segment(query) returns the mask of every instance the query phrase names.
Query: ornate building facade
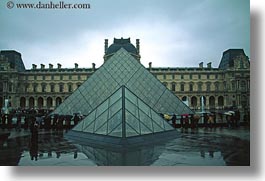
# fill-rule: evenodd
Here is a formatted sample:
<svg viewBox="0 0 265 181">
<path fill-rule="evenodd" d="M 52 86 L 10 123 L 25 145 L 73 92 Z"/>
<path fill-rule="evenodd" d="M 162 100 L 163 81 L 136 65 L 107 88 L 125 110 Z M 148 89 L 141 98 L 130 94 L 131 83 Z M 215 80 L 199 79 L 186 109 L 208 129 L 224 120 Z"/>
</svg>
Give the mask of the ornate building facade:
<svg viewBox="0 0 265 181">
<path fill-rule="evenodd" d="M 201 110 L 202 101 L 206 110 L 225 109 L 229 107 L 235 107 L 242 111 L 249 111 L 250 105 L 250 64 L 249 59 L 245 54 L 243 49 L 230 49 L 224 52 L 218 68 L 214 68 L 209 62 L 205 67 L 202 62 L 196 67 L 187 67 L 183 68 L 177 67 L 153 67 L 150 61 L 148 70 L 170 90 L 173 92 L 193 110 Z M 11 108 L 18 108 L 53 109 L 59 105 L 89 77 L 97 70 L 94 63 L 90 68 L 80 68 L 76 62 L 73 68 L 63 68 L 59 63 L 56 67 L 50 64 L 46 67 L 43 63 L 38 67 L 33 63 L 31 69 L 26 69 L 20 53 L 13 50 L 0 51 L 0 107 L 4 107 L 5 100 L 9 100 Z M 115 39 L 112 45 L 108 46 L 108 40 L 105 40 L 105 50 L 104 61 L 107 61 L 110 56 L 121 48 L 123 48 L 140 61 L 140 46 L 139 39 L 136 40 L 136 47 L 131 43 L 129 39 Z"/>
</svg>

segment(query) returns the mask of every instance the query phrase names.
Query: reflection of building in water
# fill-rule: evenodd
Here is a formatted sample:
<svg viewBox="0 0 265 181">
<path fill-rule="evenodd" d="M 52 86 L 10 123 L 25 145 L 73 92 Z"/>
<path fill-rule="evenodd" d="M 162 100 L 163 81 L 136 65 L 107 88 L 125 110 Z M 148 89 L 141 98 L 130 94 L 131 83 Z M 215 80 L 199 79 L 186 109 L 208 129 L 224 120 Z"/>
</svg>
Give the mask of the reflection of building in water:
<svg viewBox="0 0 265 181">
<path fill-rule="evenodd" d="M 154 161 L 158 159 L 161 154 L 159 145 L 153 146 L 151 145 L 147 147 L 141 147 L 128 150 L 111 150 L 104 148 L 98 148 L 89 146 L 79 145 L 75 145 L 78 147 L 79 151 L 83 152 L 88 158 L 94 161 L 97 165 L 106 166 L 146 166 L 151 165 Z"/>
</svg>

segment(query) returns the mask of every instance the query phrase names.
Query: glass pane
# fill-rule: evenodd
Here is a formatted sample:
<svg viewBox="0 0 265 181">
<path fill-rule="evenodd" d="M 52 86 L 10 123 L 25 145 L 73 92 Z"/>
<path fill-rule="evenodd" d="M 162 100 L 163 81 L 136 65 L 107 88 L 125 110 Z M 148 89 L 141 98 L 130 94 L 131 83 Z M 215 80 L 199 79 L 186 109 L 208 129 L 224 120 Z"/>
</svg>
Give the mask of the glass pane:
<svg viewBox="0 0 265 181">
<path fill-rule="evenodd" d="M 159 126 L 155 123 L 153 123 L 154 132 L 160 132 L 165 130 Z"/>
<path fill-rule="evenodd" d="M 83 125 L 83 129 L 87 129 L 85 128 L 90 125 L 95 119 L 95 111 L 93 111 L 93 112 L 89 114 L 85 119 L 84 117 L 83 123 L 84 121 Z"/>
<path fill-rule="evenodd" d="M 106 135 L 107 133 L 107 122 L 105 122 L 105 124 L 101 126 L 98 130 L 95 131 L 96 134 L 101 134 Z"/>
<path fill-rule="evenodd" d="M 83 129 L 84 133 L 85 132 L 93 133 L 94 131 L 94 127 L 95 121 L 91 123 L 88 127 L 84 128 Z"/>
<path fill-rule="evenodd" d="M 139 135 L 140 133 L 140 123 L 138 119 L 134 117 L 131 113 L 126 110 L 125 117 L 127 125 L 128 124 L 138 132 Z"/>
<path fill-rule="evenodd" d="M 169 123 L 165 122 L 165 130 L 173 130 L 174 129 Z"/>
<path fill-rule="evenodd" d="M 145 125 L 140 122 L 141 135 L 148 134 L 152 133 L 152 131 L 145 126 Z"/>
<path fill-rule="evenodd" d="M 135 136 L 140 135 L 128 124 L 126 124 L 126 137 Z"/>
<path fill-rule="evenodd" d="M 115 103 L 109 108 L 109 118 L 110 118 L 119 111 L 122 107 L 122 99 L 119 100 Z"/>
<path fill-rule="evenodd" d="M 136 105 L 137 105 L 137 97 L 131 93 L 128 89 L 125 89 L 125 97 L 130 100 L 130 101 Z"/>
<path fill-rule="evenodd" d="M 122 124 L 120 124 L 113 130 L 111 130 L 113 131 L 108 134 L 108 135 L 118 137 L 122 137 Z"/>
<path fill-rule="evenodd" d="M 164 129 L 164 122 L 165 120 L 160 116 L 152 110 L 151 109 L 152 120 L 162 128 Z"/>
<path fill-rule="evenodd" d="M 141 111 L 139 111 L 140 113 L 140 121 L 144 124 L 151 130 L 153 130 L 152 122 L 151 118 L 146 115 L 146 114 Z"/>
<path fill-rule="evenodd" d="M 77 131 L 83 131 L 83 125 L 84 121 L 81 122 L 75 126 L 72 130 Z"/>
<path fill-rule="evenodd" d="M 107 122 L 108 111 L 106 111 L 98 117 L 95 121 L 95 131 L 99 128 L 104 124 Z"/>
<path fill-rule="evenodd" d="M 137 118 L 139 118 L 138 113 L 138 108 L 128 100 L 126 98 L 125 101 L 125 108 L 130 112 Z"/>
<path fill-rule="evenodd" d="M 121 124 L 122 122 L 122 111 L 120 110 L 119 112 L 115 114 L 112 118 L 108 120 L 108 134 L 114 129 L 118 126 L 117 125 Z"/>
<path fill-rule="evenodd" d="M 112 95 L 109 99 L 110 99 L 110 105 L 111 105 L 116 102 L 119 98 L 121 98 L 122 95 L 122 91 L 121 90 L 123 89 L 120 89 Z"/>
<path fill-rule="evenodd" d="M 96 114 L 98 115 L 95 117 L 99 117 L 105 110 L 106 112 L 106 110 L 108 107 L 108 100 L 106 100 L 106 101 L 98 106 Z"/>
<path fill-rule="evenodd" d="M 150 109 L 146 104 L 139 100 L 138 101 L 139 109 L 143 111 L 146 115 L 151 116 L 150 113 Z"/>
</svg>

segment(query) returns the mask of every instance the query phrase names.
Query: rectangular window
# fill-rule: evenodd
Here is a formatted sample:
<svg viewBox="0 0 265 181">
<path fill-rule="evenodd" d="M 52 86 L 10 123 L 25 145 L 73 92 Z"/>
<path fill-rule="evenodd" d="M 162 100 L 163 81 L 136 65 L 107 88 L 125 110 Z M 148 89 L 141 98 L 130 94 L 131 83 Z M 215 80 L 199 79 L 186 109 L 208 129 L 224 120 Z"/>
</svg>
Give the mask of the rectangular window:
<svg viewBox="0 0 265 181">
<path fill-rule="evenodd" d="M 51 92 L 54 92 L 54 85 L 52 83 L 51 88 Z"/>
<path fill-rule="evenodd" d="M 176 84 L 172 84 L 172 91 L 176 91 Z"/>
<path fill-rule="evenodd" d="M 45 75 L 43 75 L 42 78 L 42 80 L 45 80 Z"/>
<path fill-rule="evenodd" d="M 63 80 L 63 75 L 60 75 L 60 80 Z"/>
<path fill-rule="evenodd" d="M 174 80 L 175 79 L 175 75 L 173 73 L 172 75 L 172 79 Z"/>
<path fill-rule="evenodd" d="M 54 75 L 51 75 L 51 80 L 54 80 Z"/>
<path fill-rule="evenodd" d="M 181 79 L 184 79 L 184 75 L 181 75 Z"/>
<path fill-rule="evenodd" d="M 185 91 L 184 86 L 184 84 L 181 84 L 181 91 Z"/>
<path fill-rule="evenodd" d="M 33 85 L 33 92 L 37 92 L 37 85 Z"/>
<path fill-rule="evenodd" d="M 69 75 L 69 80 L 72 80 L 72 75 Z"/>
<path fill-rule="evenodd" d="M 12 84 L 9 84 L 9 92 L 12 92 Z"/>
<path fill-rule="evenodd" d="M 81 75 L 78 75 L 78 80 L 81 80 Z"/>
<path fill-rule="evenodd" d="M 42 85 L 42 92 L 46 92 L 46 85 Z"/>
<path fill-rule="evenodd" d="M 216 74 L 215 77 L 215 79 L 218 79 L 218 74 Z"/>
<path fill-rule="evenodd" d="M 210 84 L 207 84 L 207 91 L 210 91 Z"/>
<path fill-rule="evenodd" d="M 192 73 L 191 75 L 190 73 L 190 79 L 194 78 L 193 77 Z"/>
<path fill-rule="evenodd" d="M 198 91 L 202 91 L 202 84 L 198 84 Z"/>
<path fill-rule="evenodd" d="M 198 77 L 198 79 L 201 79 L 201 74 L 199 74 Z"/>
<path fill-rule="evenodd" d="M 217 82 L 215 85 L 215 91 L 219 91 L 219 84 Z"/>
<path fill-rule="evenodd" d="M 207 79 L 210 79 L 210 75 L 208 73 L 207 75 Z"/>
<path fill-rule="evenodd" d="M 193 91 L 193 85 L 191 83 L 189 87 L 190 91 Z"/>
<path fill-rule="evenodd" d="M 64 90 L 64 86 L 65 85 L 61 84 L 59 86 L 59 92 L 63 92 Z"/>
<path fill-rule="evenodd" d="M 166 79 L 166 74 L 163 74 L 163 79 Z"/>
<path fill-rule="evenodd" d="M 24 92 L 27 92 L 28 90 L 28 85 L 25 85 L 25 89 Z"/>
<path fill-rule="evenodd" d="M 68 85 L 68 92 L 72 92 L 72 85 Z"/>
</svg>

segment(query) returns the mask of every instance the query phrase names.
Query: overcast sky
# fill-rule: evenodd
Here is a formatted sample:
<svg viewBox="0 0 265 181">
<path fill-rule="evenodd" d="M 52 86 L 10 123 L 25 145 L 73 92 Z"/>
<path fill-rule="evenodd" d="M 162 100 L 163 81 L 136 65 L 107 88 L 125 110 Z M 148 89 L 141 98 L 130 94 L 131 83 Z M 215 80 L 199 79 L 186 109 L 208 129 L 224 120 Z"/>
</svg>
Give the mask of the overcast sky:
<svg viewBox="0 0 265 181">
<path fill-rule="evenodd" d="M 200 62 L 212 62 L 214 67 L 218 67 L 223 51 L 232 48 L 243 48 L 246 54 L 250 57 L 250 13 L 249 0 L 68 0 L 64 0 L 65 3 L 90 3 L 91 9 L 50 10 L 44 9 L 9 9 L 5 6 L 8 0 L 0 0 L 0 50 L 12 49 L 21 52 L 26 68 L 31 68 L 31 64 L 35 63 L 39 66 L 43 62 L 47 67 L 49 63 L 56 64 L 61 63 L 63 67 L 74 67 L 74 63 L 78 63 L 80 67 L 90 67 L 93 62 L 99 67 L 103 63 L 104 47 L 104 39 L 109 39 L 109 46 L 113 41 L 114 37 L 118 38 L 122 37 L 126 38 L 130 37 L 133 44 L 135 45 L 135 39 L 140 38 L 140 45 L 141 61 L 143 65 L 148 66 L 148 62 L 153 62 L 153 67 L 197 67 Z M 40 1 L 28 0 L 13 0 L 14 3 L 37 3 Z M 51 1 L 41 0 L 43 4 Z M 60 0 L 51 0 L 56 4 Z"/>
</svg>

